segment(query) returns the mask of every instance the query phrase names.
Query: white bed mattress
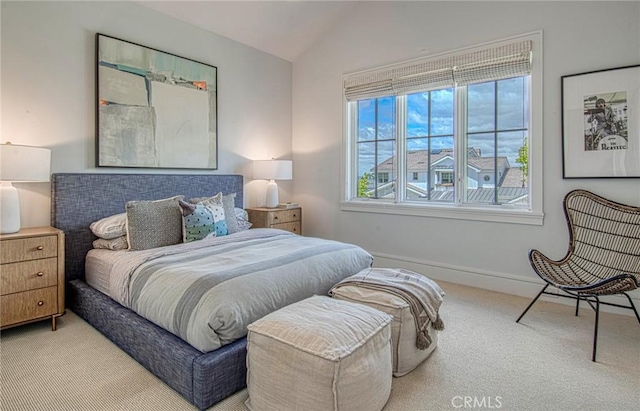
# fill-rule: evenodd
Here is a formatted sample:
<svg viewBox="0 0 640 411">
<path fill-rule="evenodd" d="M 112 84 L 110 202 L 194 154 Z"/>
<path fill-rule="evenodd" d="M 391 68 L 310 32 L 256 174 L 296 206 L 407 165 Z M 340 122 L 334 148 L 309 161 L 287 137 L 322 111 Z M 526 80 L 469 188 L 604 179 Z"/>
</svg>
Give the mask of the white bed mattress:
<svg viewBox="0 0 640 411">
<path fill-rule="evenodd" d="M 92 249 L 87 254 L 85 262 L 85 279 L 87 284 L 99 291 L 110 297 L 110 279 L 112 268 L 119 259 L 126 256 L 127 250 L 115 251 L 104 249 Z"/>
</svg>

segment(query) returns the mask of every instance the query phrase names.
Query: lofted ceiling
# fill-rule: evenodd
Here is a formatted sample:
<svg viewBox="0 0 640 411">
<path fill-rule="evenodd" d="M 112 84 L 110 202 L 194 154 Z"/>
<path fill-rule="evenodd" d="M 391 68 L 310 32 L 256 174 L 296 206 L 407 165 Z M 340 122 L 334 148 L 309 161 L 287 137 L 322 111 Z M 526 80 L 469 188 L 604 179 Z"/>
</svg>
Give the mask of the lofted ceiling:
<svg viewBox="0 0 640 411">
<path fill-rule="evenodd" d="M 289 61 L 293 61 L 300 55 L 342 15 L 355 5 L 358 1 L 308 1 L 300 0 L 278 1 L 220 1 L 216 0 L 200 1 L 159 1 L 137 0 L 139 4 L 150 8 L 217 34 Z"/>
</svg>

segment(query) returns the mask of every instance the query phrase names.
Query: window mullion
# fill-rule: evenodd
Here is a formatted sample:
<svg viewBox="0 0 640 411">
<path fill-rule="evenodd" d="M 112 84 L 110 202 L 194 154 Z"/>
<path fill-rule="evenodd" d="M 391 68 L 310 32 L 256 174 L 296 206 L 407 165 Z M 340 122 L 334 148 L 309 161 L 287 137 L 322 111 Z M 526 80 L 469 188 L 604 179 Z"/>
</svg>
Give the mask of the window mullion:
<svg viewBox="0 0 640 411">
<path fill-rule="evenodd" d="M 466 197 L 467 175 L 468 167 L 466 166 L 467 162 L 467 140 L 466 136 L 467 124 L 467 86 L 460 86 L 455 88 L 454 115 L 454 164 L 455 180 L 454 189 L 455 194 L 454 203 L 458 206 L 467 201 Z"/>
<path fill-rule="evenodd" d="M 378 110 L 379 102 L 377 98 L 375 99 L 374 122 L 375 138 L 374 151 L 374 182 L 375 180 L 374 189 L 374 198 L 378 199 L 379 197 L 378 190 L 380 182 L 379 175 L 379 158 L 378 154 L 379 150 L 379 139 L 378 116 L 379 115 Z"/>
<path fill-rule="evenodd" d="M 407 124 L 406 95 L 396 97 L 396 149 L 397 157 L 395 174 L 396 176 L 396 197 L 395 202 L 403 202 L 406 198 L 406 181 L 408 171 L 406 165 L 406 150 L 407 146 L 406 133 Z"/>
<path fill-rule="evenodd" d="M 493 201 L 497 206 L 498 202 L 498 150 L 498 117 L 499 113 L 498 104 L 498 83 L 496 80 L 494 83 L 494 154 L 493 152 L 494 160 L 494 171 L 493 169 L 494 178 Z"/>
<path fill-rule="evenodd" d="M 346 167 L 345 186 L 346 184 L 345 196 L 348 201 L 358 197 L 357 193 L 358 171 L 358 140 L 357 126 L 358 122 L 357 109 L 357 102 L 346 102 L 347 108 L 346 128 L 349 134 L 346 142 L 347 146 L 346 160 L 347 162 Z"/>
</svg>

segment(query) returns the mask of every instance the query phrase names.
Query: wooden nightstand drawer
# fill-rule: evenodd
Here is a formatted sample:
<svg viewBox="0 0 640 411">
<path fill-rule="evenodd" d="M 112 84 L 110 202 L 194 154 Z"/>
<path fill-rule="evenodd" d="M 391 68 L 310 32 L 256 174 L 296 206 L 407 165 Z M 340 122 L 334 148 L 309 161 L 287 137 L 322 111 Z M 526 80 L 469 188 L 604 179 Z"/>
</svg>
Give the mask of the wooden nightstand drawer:
<svg viewBox="0 0 640 411">
<path fill-rule="evenodd" d="M 0 327 L 38 318 L 50 316 L 56 313 L 58 308 L 57 295 L 58 293 L 57 286 L 6 295 L 2 297 L 1 302 Z"/>
<path fill-rule="evenodd" d="M 296 234 L 300 234 L 301 230 L 301 224 L 298 220 L 298 222 L 292 222 L 280 224 L 275 224 L 270 227 L 283 230 L 291 232 Z"/>
<path fill-rule="evenodd" d="M 285 230 L 297 234 L 301 235 L 302 221 L 301 215 L 302 213 L 302 208 L 280 209 L 259 207 L 257 208 L 249 208 L 246 210 L 253 228 L 273 228 Z"/>
<path fill-rule="evenodd" d="M 58 243 L 58 238 L 54 235 L 6 240 L 2 242 L 0 262 L 4 264 L 15 262 L 53 257 L 57 257 Z"/>
<path fill-rule="evenodd" d="M 2 265 L 0 276 L 0 290 L 2 295 L 10 294 L 23 291 L 54 286 L 57 284 L 58 268 L 57 266 L 58 262 L 57 258 L 48 258 L 44 259 Z"/>
<path fill-rule="evenodd" d="M 297 221 L 300 221 L 300 209 L 292 209 L 290 210 L 279 210 L 267 213 L 268 217 L 268 225 L 276 224 L 280 224 Z"/>
</svg>

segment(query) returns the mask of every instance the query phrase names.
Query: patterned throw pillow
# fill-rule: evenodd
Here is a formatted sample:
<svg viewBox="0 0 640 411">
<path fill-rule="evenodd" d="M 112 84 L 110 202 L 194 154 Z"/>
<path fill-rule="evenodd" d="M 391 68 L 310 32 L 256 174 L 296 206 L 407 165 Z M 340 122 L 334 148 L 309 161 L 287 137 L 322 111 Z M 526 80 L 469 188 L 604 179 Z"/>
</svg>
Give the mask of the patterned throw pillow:
<svg viewBox="0 0 640 411">
<path fill-rule="evenodd" d="M 189 202 L 193 204 L 201 203 L 205 201 L 208 201 L 218 203 L 222 206 L 222 199 L 223 195 L 221 191 L 215 195 L 211 197 L 201 197 L 193 198 L 189 199 Z"/>
<path fill-rule="evenodd" d="M 182 210 L 184 230 L 183 242 L 188 242 L 201 240 L 208 237 L 227 235 L 228 231 L 225 218 L 223 207 L 214 203 L 209 203 L 203 202 L 196 204 L 187 203 L 183 201 L 178 201 Z"/>
<path fill-rule="evenodd" d="M 130 201 L 126 203 L 127 225 L 127 238 L 130 251 L 143 250 L 181 243 L 183 238 L 182 229 L 182 220 L 181 211 L 178 201 L 182 200 L 183 196 L 177 196 L 167 199 L 152 201 Z"/>
<path fill-rule="evenodd" d="M 232 193 L 227 195 L 224 195 L 220 192 L 212 197 L 204 197 L 192 198 L 188 201 L 193 204 L 207 202 L 207 204 L 215 203 L 222 206 L 224 209 L 228 232 L 228 234 L 232 234 L 241 231 L 236 220 L 234 210 L 236 193 Z"/>
</svg>

